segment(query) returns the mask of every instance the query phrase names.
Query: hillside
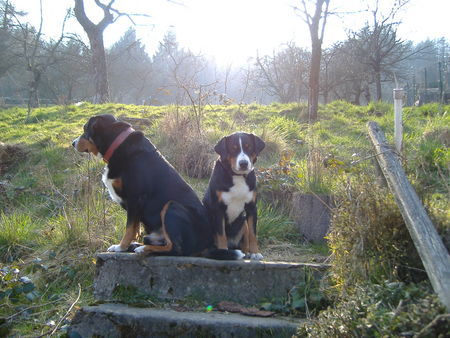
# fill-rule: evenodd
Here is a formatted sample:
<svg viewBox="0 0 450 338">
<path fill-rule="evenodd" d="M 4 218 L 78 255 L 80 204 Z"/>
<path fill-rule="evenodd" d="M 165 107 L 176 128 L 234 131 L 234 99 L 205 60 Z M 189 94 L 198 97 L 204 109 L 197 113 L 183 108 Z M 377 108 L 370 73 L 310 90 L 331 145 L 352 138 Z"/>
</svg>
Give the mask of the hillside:
<svg viewBox="0 0 450 338">
<path fill-rule="evenodd" d="M 378 121 L 391 141 L 393 132 L 393 113 L 391 104 L 372 103 L 364 107 L 337 101 L 320 107 L 318 122 L 311 126 L 307 122 L 307 110 L 305 105 L 292 104 L 208 106 L 194 112 L 189 107 L 169 106 L 156 107 L 115 104 L 94 105 L 87 103 L 76 106 L 56 106 L 34 109 L 28 119 L 26 109 L 16 107 L 0 110 L 0 298 L 0 336 L 7 332 L 33 335 L 50 333 L 55 326 L 64 327 L 72 313 L 65 313 L 81 294 L 76 306 L 93 302 L 91 286 L 96 252 L 104 251 L 109 245 L 120 240 L 125 223 L 125 213 L 109 199 L 100 179 L 104 163 L 93 157 L 77 153 L 71 146 L 72 140 L 80 135 L 84 124 L 92 114 L 110 113 L 131 123 L 152 141 L 202 197 L 205 191 L 212 162 L 215 158 L 213 146 L 222 136 L 238 130 L 253 132 L 265 140 L 266 146 L 257 163 L 261 195 L 259 206 L 259 236 L 263 255 L 269 260 L 322 261 L 330 255 L 333 265 L 330 283 L 337 292 L 348 291 L 368 279 L 377 286 L 386 280 L 407 283 L 422 283 L 424 277 L 413 270 L 422 268 L 412 252 L 411 243 L 392 198 L 379 186 L 373 159 L 373 150 L 367 138 L 365 123 L 370 120 Z M 450 244 L 449 184 L 450 170 L 450 107 L 431 104 L 420 107 L 408 107 L 404 109 L 405 144 L 403 162 L 411 181 L 424 203 L 448 248 Z M 289 213 L 291 195 L 295 192 L 334 195 L 337 202 L 328 246 L 308 244 L 293 226 Z M 415 329 L 441 311 L 438 305 L 428 312 L 424 303 L 438 304 L 430 294 L 428 285 L 417 284 L 418 309 Z M 285 302 L 283 310 L 295 315 L 296 308 Z M 410 292 L 399 285 L 399 298 Z M 339 307 L 339 295 L 330 297 Z M 389 306 L 403 298 L 389 299 Z"/>
</svg>

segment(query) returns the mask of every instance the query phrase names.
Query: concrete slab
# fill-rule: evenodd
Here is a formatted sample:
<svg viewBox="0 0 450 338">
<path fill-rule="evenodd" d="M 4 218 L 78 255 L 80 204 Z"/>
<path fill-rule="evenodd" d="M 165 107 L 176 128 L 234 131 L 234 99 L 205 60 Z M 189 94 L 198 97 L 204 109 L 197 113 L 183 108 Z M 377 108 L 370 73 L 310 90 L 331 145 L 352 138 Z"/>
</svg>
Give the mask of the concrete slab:
<svg viewBox="0 0 450 338">
<path fill-rule="evenodd" d="M 124 337 L 220 337 L 290 337 L 296 333 L 297 328 L 302 321 L 290 321 L 274 318 L 264 318 L 248 317 L 239 315 L 214 312 L 205 313 L 185 312 L 178 312 L 170 310 L 135 308 L 120 304 L 102 304 L 102 305 L 85 307 L 78 311 L 69 328 L 69 337 L 81 337 L 85 338 L 96 337 L 107 337 L 111 338 Z"/>
<path fill-rule="evenodd" d="M 321 278 L 328 266 L 320 264 L 311 264 L 251 261 L 223 261 L 194 257 L 145 257 L 134 254 L 120 253 L 102 253 L 97 255 L 97 271 L 94 282 L 94 295 L 98 300 L 105 301 L 113 300 L 113 292 L 119 287 L 128 287 L 135 288 L 140 292 L 163 299 L 180 299 L 191 297 L 210 303 L 220 302 L 225 300 L 237 302 L 244 305 L 254 305 L 266 301 L 287 297 L 290 290 L 300 282 L 305 280 L 312 274 L 314 278 Z"/>
</svg>

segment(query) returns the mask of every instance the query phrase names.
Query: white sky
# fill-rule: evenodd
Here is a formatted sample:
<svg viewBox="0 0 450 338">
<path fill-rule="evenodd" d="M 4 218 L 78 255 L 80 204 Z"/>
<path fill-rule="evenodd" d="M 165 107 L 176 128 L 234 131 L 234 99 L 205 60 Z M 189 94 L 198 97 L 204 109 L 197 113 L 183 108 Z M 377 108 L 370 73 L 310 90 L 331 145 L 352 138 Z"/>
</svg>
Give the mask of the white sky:
<svg viewBox="0 0 450 338">
<path fill-rule="evenodd" d="M 148 14 L 150 18 L 134 18 L 140 24 L 135 27 L 139 37 L 151 55 L 165 33 L 170 29 L 174 31 L 181 46 L 189 48 L 193 51 L 214 56 L 219 63 L 243 63 L 250 57 L 256 56 L 257 51 L 261 54 L 270 53 L 286 42 L 293 41 L 299 46 L 309 48 L 310 40 L 307 26 L 293 10 L 293 6 L 300 6 L 300 0 L 116 0 L 114 7 L 124 12 Z M 400 36 L 404 39 L 416 42 L 443 37 L 450 39 L 450 0 L 410 0 L 409 4 L 399 13 L 398 18 L 403 22 L 399 29 Z M 325 33 L 325 47 L 335 42 L 346 38 L 346 30 L 360 28 L 368 18 L 368 13 L 340 17 L 334 16 L 329 18 Z M 74 5 L 74 0 L 42 0 L 44 15 L 44 33 L 51 37 L 59 36 L 66 9 Z M 127 18 L 123 17 L 105 30 L 105 43 L 108 47 L 120 38 L 131 24 Z M 29 12 L 27 19 L 37 27 L 39 23 L 39 0 L 12 0 L 18 10 Z M 374 0 L 331 0 L 331 6 L 340 11 L 349 12 L 367 8 L 366 2 L 374 3 Z M 103 14 L 96 6 L 93 0 L 85 0 L 85 5 L 88 16 L 92 21 L 97 22 Z M 66 26 L 66 32 L 75 32 L 85 37 L 84 32 L 74 17 Z M 379 0 L 388 9 L 395 0 Z M 106 4 L 109 0 L 102 0 Z"/>
</svg>

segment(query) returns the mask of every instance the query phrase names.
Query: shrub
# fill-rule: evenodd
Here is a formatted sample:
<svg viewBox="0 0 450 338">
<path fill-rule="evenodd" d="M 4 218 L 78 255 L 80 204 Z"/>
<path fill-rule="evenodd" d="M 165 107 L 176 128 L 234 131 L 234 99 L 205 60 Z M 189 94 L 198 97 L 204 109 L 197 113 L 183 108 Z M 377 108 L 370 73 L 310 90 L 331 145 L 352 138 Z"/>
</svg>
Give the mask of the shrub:
<svg viewBox="0 0 450 338">
<path fill-rule="evenodd" d="M 369 281 L 376 283 L 386 280 L 395 280 L 399 279 L 403 281 L 419 280 L 425 277 L 422 265 L 394 199 L 387 188 L 380 187 L 366 176 L 361 175 L 341 186 L 341 191 L 336 194 L 337 205 L 332 220 L 331 230 L 328 237 L 333 256 L 332 274 L 336 284 L 342 290 L 358 282 Z"/>
<path fill-rule="evenodd" d="M 208 178 L 212 170 L 212 163 L 215 157 L 212 145 L 203 131 L 198 129 L 194 120 L 187 115 L 182 113 L 172 114 L 168 113 L 161 121 L 157 132 L 161 146 L 167 150 L 163 153 L 176 168 L 190 177 L 195 178 Z"/>
<path fill-rule="evenodd" d="M 298 330 L 298 335 L 302 337 L 385 337 L 400 336 L 415 337 L 420 333 L 425 333 L 424 328 L 438 316 L 445 313 L 445 309 L 427 284 L 412 285 L 406 285 L 402 283 L 385 283 L 381 284 L 365 284 L 359 285 L 349 294 L 334 306 L 320 313 L 316 321 L 305 324 Z M 445 337 L 449 328 L 447 323 L 435 329 L 432 335 L 423 335 L 423 337 Z"/>
<path fill-rule="evenodd" d="M 265 168 L 258 169 L 256 173 L 258 180 L 258 190 L 264 198 L 282 209 L 286 211 L 290 209 L 292 194 L 295 189 L 295 180 L 292 173 L 292 153 L 284 152 L 279 159 L 278 164 Z"/>
<path fill-rule="evenodd" d="M 279 133 L 272 129 L 268 128 L 263 130 L 261 137 L 265 143 L 265 148 L 257 159 L 264 163 L 269 162 L 273 163 L 277 161 L 281 153 L 290 151 L 290 148 L 283 134 Z"/>
</svg>

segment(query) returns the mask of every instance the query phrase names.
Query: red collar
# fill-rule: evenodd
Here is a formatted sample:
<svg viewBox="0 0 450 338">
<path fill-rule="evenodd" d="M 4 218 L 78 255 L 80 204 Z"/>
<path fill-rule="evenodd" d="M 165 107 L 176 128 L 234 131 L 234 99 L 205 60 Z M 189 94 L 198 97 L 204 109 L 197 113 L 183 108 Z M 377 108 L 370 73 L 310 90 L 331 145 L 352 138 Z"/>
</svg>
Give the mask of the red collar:
<svg viewBox="0 0 450 338">
<path fill-rule="evenodd" d="M 129 127 L 129 128 L 119 134 L 107 150 L 104 156 L 103 157 L 104 162 L 108 163 L 109 160 L 115 151 L 124 141 L 131 133 L 135 131 L 132 127 Z"/>
</svg>

